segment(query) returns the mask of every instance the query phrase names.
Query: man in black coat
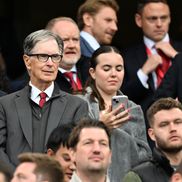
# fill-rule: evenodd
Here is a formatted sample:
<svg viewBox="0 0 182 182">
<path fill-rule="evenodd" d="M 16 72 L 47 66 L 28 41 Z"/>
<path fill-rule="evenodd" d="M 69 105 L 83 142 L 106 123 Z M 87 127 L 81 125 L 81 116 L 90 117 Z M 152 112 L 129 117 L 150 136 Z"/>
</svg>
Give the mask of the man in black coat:
<svg viewBox="0 0 182 182">
<path fill-rule="evenodd" d="M 123 56 L 125 64 L 125 75 L 121 90 L 125 94 L 133 101 L 138 104 L 140 104 L 144 112 L 145 113 L 151 102 L 153 96 L 156 90 L 160 83 L 158 69 L 162 65 L 163 67 L 163 56 L 167 57 L 169 61 L 169 66 L 173 63 L 170 61 L 174 58 L 178 51 L 182 50 L 182 43 L 178 42 L 172 41 L 168 34 L 169 26 L 171 21 L 170 14 L 170 10 L 166 0 L 149 0 L 145 1 L 139 1 L 135 17 L 135 21 L 138 27 L 142 29 L 143 33 L 143 41 L 137 45 L 127 49 L 123 52 Z M 163 77 L 165 73 L 161 76 Z"/>
<path fill-rule="evenodd" d="M 156 100 L 163 97 L 168 97 L 177 98 L 181 103 L 182 101 L 182 53 L 178 53 L 180 54 L 176 55 L 173 61 L 173 65 L 170 67 L 163 80 L 160 86 L 155 93 L 154 98 L 154 100 Z"/>
<path fill-rule="evenodd" d="M 147 117 L 150 124 L 150 127 L 148 131 L 149 135 L 154 142 L 155 140 L 155 146 L 152 159 L 148 161 L 142 163 L 134 167 L 124 178 L 123 182 L 128 182 L 132 181 L 137 182 L 166 182 L 170 180 L 170 178 L 177 167 L 180 164 L 182 157 L 182 104 L 174 99 L 170 98 L 162 98 L 155 102 L 150 107 L 147 112 Z"/>
</svg>

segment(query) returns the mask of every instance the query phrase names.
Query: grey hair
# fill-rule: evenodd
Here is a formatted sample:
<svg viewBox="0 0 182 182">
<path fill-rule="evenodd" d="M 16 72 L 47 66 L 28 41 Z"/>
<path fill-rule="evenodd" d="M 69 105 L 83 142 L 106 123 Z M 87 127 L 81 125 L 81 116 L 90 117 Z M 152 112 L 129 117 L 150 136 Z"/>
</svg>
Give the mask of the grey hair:
<svg viewBox="0 0 182 182">
<path fill-rule="evenodd" d="M 43 29 L 41 30 L 40 30 L 33 32 L 26 37 L 23 44 L 24 54 L 31 54 L 32 49 L 36 46 L 37 43 L 43 41 L 52 39 L 56 41 L 58 45 L 61 56 L 63 53 L 63 40 L 57 35 L 48 30 Z"/>
</svg>

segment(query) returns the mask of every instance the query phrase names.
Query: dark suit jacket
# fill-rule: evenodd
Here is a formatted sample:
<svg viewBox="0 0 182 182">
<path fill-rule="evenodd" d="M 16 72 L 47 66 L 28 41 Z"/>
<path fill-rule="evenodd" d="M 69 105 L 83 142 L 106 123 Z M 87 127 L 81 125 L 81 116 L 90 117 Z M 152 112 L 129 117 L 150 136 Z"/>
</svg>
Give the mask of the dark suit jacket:
<svg viewBox="0 0 182 182">
<path fill-rule="evenodd" d="M 89 75 L 90 59 L 86 57 L 82 56 L 79 60 L 76 65 L 77 70 L 77 74 L 81 82 L 82 86 L 85 86 L 85 84 Z M 73 93 L 71 92 L 73 91 L 70 83 L 60 71 L 58 71 L 57 78 L 56 77 L 56 82 L 60 88 L 62 90 L 69 93 Z"/>
<path fill-rule="evenodd" d="M 94 50 L 86 40 L 81 36 L 80 35 L 80 40 L 81 54 L 87 57 L 91 57 L 94 51 Z"/>
<path fill-rule="evenodd" d="M 151 103 L 152 102 L 152 98 L 155 91 L 153 78 L 151 73 L 149 76 L 148 83 L 149 85 L 149 89 L 146 89 L 142 84 L 138 78 L 137 73 L 137 72 L 143 65 L 147 59 L 147 55 L 146 50 L 144 43 L 142 43 L 138 45 L 128 49 L 125 51 L 123 53 L 125 72 L 124 80 L 121 88 L 122 92 L 130 98 L 130 100 L 134 101 L 135 103 L 140 104 L 144 112 L 145 112 Z M 171 43 L 174 48 L 179 51 L 182 51 L 182 43 L 180 42 L 173 42 Z"/>
<path fill-rule="evenodd" d="M 154 98 L 154 100 L 156 100 L 163 97 L 167 97 L 178 98 L 179 101 L 182 102 L 182 52 L 175 57 L 173 61 L 173 65 L 170 67 L 165 76 L 160 86 L 155 93 Z"/>
<path fill-rule="evenodd" d="M 8 95 L 4 96 L 0 98 L 0 159 L 2 160 L 13 169 L 14 169 L 18 162 L 17 156 L 21 153 L 26 152 L 31 152 L 33 147 L 32 146 L 32 108 L 30 104 L 29 91 L 29 86 L 27 86 L 21 90 Z M 46 150 L 46 144 L 49 136 L 52 131 L 57 127 L 64 123 L 71 122 L 75 122 L 79 120 L 82 116 L 87 116 L 88 111 L 88 107 L 86 102 L 75 96 L 73 96 L 60 90 L 56 85 L 52 96 L 47 124 L 47 129 L 45 135 L 45 141 L 44 146 L 45 146 L 44 150 Z"/>
</svg>

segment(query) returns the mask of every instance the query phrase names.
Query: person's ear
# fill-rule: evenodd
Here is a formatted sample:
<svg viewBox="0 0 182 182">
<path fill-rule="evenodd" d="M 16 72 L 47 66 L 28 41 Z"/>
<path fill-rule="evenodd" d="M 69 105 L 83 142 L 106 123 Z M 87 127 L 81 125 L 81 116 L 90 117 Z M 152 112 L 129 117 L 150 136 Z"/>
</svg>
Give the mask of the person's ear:
<svg viewBox="0 0 182 182">
<path fill-rule="evenodd" d="M 95 80 L 95 70 L 92 68 L 90 68 L 89 71 L 91 77 Z"/>
<path fill-rule="evenodd" d="M 24 62 L 26 67 L 28 71 L 31 70 L 31 61 L 29 56 L 25 54 L 24 53 L 23 58 Z"/>
<path fill-rule="evenodd" d="M 53 150 L 49 148 L 47 151 L 47 155 L 50 156 L 51 156 L 55 155 Z"/>
<path fill-rule="evenodd" d="M 156 140 L 153 128 L 149 128 L 148 130 L 148 134 L 151 139 L 151 140 L 156 141 Z"/>
<path fill-rule="evenodd" d="M 135 16 L 135 21 L 136 25 L 140 28 L 142 27 L 142 18 L 140 14 L 136 13 Z"/>
<path fill-rule="evenodd" d="M 87 27 L 91 27 L 93 22 L 93 17 L 88 13 L 84 13 L 83 15 L 83 19 L 84 23 Z"/>
</svg>

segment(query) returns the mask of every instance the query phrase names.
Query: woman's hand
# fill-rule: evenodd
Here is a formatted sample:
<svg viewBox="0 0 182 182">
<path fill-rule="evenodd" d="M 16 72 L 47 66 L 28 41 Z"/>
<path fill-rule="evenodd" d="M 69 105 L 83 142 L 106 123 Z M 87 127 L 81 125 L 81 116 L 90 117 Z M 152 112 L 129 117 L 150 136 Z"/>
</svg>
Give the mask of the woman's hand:
<svg viewBox="0 0 182 182">
<path fill-rule="evenodd" d="M 124 107 L 121 103 L 121 105 L 116 108 L 117 109 L 112 110 L 110 106 L 104 110 L 100 111 L 99 120 L 105 123 L 105 125 L 111 129 L 117 128 L 121 127 L 121 125 L 129 120 L 130 116 L 128 110 L 123 110 L 123 106 Z"/>
</svg>

